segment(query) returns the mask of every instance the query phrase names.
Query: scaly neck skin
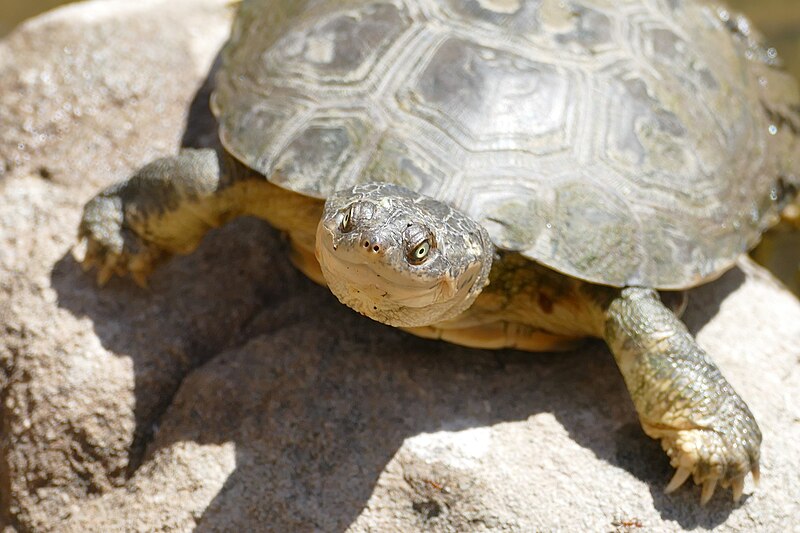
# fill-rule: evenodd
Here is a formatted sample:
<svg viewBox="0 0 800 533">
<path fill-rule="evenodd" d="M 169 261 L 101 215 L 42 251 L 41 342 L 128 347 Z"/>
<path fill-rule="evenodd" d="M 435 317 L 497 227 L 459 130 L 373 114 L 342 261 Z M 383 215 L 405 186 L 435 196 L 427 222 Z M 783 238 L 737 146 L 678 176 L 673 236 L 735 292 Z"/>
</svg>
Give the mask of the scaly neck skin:
<svg viewBox="0 0 800 533">
<path fill-rule="evenodd" d="M 495 259 L 489 278 L 489 282 L 470 309 L 446 326 L 451 329 L 457 325 L 466 327 L 500 321 L 518 326 L 572 339 L 590 336 L 602 337 L 605 326 L 605 309 L 618 293 L 618 289 L 590 284 L 554 271 L 513 252 L 500 252 Z"/>
<path fill-rule="evenodd" d="M 557 272 L 513 252 L 498 252 L 489 277 L 490 282 L 467 313 L 474 316 L 479 314 L 521 324 L 559 335 L 570 337 L 593 337 L 604 338 L 611 304 L 620 297 L 624 289 L 593 284 Z M 668 292 L 661 295 L 664 305 L 679 317 L 686 305 L 685 292 Z"/>
</svg>

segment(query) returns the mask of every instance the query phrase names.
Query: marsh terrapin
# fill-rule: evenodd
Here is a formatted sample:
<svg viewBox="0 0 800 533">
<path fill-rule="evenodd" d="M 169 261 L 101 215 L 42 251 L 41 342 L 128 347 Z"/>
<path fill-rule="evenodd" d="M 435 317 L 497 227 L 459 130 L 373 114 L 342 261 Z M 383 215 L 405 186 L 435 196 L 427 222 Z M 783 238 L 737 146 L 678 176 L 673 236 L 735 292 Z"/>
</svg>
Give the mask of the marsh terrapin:
<svg viewBox="0 0 800 533">
<path fill-rule="evenodd" d="M 262 217 L 291 236 L 297 266 L 358 312 L 416 334 L 479 347 L 549 350 L 563 348 L 588 335 L 605 339 L 615 357 L 647 435 L 659 439 L 677 470 L 666 491 L 676 490 L 691 474 L 706 503 L 719 483 L 739 500 L 748 471 L 758 475 L 760 432 L 752 414 L 656 290 L 683 290 L 717 277 L 758 240 L 796 191 L 800 172 L 799 103 L 795 84 L 777 66 L 773 50 L 763 48 L 746 20 L 700 0 L 257 0 L 241 2 L 212 101 L 224 151 L 190 150 L 149 164 L 128 180 L 106 189 L 87 204 L 79 232 L 88 242 L 85 265 L 98 267 L 98 281 L 126 273 L 142 284 L 159 258 L 192 251 L 207 230 L 243 213 Z"/>
</svg>

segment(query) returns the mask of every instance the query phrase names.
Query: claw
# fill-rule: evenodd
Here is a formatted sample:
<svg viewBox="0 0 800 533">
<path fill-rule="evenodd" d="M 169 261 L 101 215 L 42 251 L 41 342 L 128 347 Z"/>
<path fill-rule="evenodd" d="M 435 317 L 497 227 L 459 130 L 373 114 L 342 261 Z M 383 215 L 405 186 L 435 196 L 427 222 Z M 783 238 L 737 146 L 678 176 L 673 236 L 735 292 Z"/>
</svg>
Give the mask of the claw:
<svg viewBox="0 0 800 533">
<path fill-rule="evenodd" d="M 144 272 L 134 270 L 130 272 L 130 274 L 132 279 L 140 288 L 144 289 L 148 289 L 148 285 L 147 276 Z"/>
<path fill-rule="evenodd" d="M 752 468 L 751 472 L 753 477 L 753 481 L 755 486 L 758 487 L 760 480 L 760 467 L 758 463 L 757 462 L 753 468 Z"/>
<path fill-rule="evenodd" d="M 733 498 L 734 502 L 738 503 L 742 497 L 744 486 L 744 477 L 740 477 L 733 480 L 732 483 Z"/>
<path fill-rule="evenodd" d="M 82 268 L 86 271 L 90 270 L 94 266 L 100 264 L 99 258 L 102 256 L 102 251 L 98 243 L 92 240 L 88 240 L 81 264 Z"/>
<path fill-rule="evenodd" d="M 702 490 L 700 504 L 702 506 L 706 505 L 713 495 L 716 488 L 718 478 L 710 478 L 704 482 Z"/>
<path fill-rule="evenodd" d="M 665 493 L 668 494 L 678 489 L 688 478 L 691 474 L 691 469 L 681 466 L 676 471 L 672 478 L 664 490 Z"/>
<path fill-rule="evenodd" d="M 72 248 L 71 252 L 74 259 L 82 266 L 88 255 L 88 251 L 89 247 L 87 237 L 84 236 L 80 236 L 76 244 Z"/>
<path fill-rule="evenodd" d="M 97 284 L 101 287 L 105 286 L 112 276 L 114 271 L 114 267 L 113 263 L 107 263 L 101 267 L 98 271 L 97 276 Z"/>
</svg>

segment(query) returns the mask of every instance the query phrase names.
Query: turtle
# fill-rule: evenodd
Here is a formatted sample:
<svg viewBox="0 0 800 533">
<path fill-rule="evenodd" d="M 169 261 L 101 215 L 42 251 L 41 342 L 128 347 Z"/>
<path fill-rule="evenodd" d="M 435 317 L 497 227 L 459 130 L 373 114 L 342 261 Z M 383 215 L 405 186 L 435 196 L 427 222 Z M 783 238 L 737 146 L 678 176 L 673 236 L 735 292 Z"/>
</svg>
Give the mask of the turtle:
<svg viewBox="0 0 800 533">
<path fill-rule="evenodd" d="M 746 19 L 717 4 L 694 0 L 247 0 L 239 3 L 210 104 L 217 119 L 220 149 L 187 149 L 149 163 L 129 177 L 100 192 L 85 205 L 78 234 L 85 247 L 84 268 L 96 268 L 100 286 L 116 274 L 144 285 L 156 265 L 171 255 L 191 253 L 207 231 L 243 214 L 260 217 L 288 235 L 294 265 L 352 309 L 373 319 L 420 336 L 483 349 L 563 350 L 590 336 L 605 340 L 617 364 L 646 435 L 659 440 L 675 471 L 664 491 L 673 492 L 692 476 L 704 505 L 721 485 L 739 502 L 747 475 L 758 481 L 761 434 L 752 412 L 680 320 L 683 293 L 728 271 L 794 199 L 800 182 L 800 101 L 797 86 Z"/>
</svg>

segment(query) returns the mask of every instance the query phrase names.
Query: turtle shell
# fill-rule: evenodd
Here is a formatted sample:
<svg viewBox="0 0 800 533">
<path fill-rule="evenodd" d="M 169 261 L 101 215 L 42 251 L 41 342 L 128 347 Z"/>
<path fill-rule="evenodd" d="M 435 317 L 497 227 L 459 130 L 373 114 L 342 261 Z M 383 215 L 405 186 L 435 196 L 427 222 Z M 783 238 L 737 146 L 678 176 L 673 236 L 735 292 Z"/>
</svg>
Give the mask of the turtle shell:
<svg viewBox="0 0 800 533">
<path fill-rule="evenodd" d="M 720 274 L 775 221 L 784 198 L 800 181 L 799 102 L 796 84 L 775 65 L 774 51 L 764 49 L 746 20 L 699 0 L 255 0 L 242 3 L 227 47 L 212 106 L 220 120 L 221 141 L 232 154 L 276 184 L 305 195 L 323 199 L 334 191 L 367 181 L 391 181 L 449 203 L 483 223 L 498 248 L 512 250 L 563 273 L 597 283 L 615 286 L 637 285 L 668 289 L 687 288 Z"/>
</svg>

